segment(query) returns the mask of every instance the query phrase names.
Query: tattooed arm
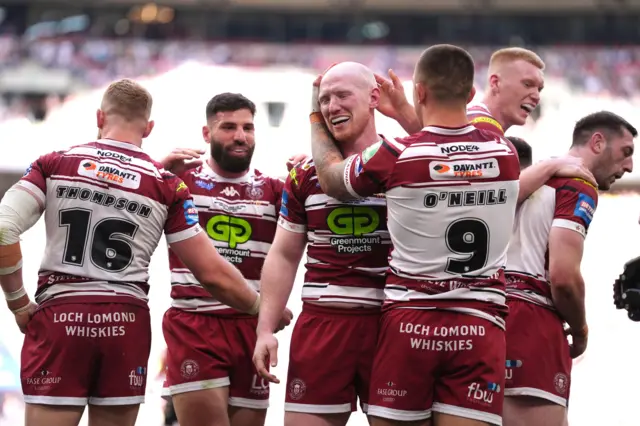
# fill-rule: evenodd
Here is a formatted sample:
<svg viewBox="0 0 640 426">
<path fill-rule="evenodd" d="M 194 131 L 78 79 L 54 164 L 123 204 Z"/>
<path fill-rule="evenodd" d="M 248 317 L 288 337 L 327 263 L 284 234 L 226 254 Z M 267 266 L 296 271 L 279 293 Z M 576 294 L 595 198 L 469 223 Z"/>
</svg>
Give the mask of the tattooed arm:
<svg viewBox="0 0 640 426">
<path fill-rule="evenodd" d="M 337 141 L 332 136 L 323 120 L 320 122 L 311 122 L 311 138 L 312 154 L 319 182 L 324 193 L 334 198 L 343 200 L 356 198 L 348 191 L 344 178 L 347 159 L 346 161 L 337 145 Z"/>
</svg>

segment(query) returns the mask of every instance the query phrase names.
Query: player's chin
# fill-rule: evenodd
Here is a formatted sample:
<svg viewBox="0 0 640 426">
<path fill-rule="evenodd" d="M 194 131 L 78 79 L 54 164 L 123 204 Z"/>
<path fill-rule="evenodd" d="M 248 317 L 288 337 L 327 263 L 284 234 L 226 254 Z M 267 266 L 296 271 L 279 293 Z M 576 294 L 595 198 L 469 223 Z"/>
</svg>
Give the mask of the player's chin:
<svg viewBox="0 0 640 426">
<path fill-rule="evenodd" d="M 332 126 L 331 131 L 334 138 L 339 142 L 348 142 L 352 137 L 353 132 L 351 127 L 346 124 L 342 124 L 338 126 Z"/>
</svg>

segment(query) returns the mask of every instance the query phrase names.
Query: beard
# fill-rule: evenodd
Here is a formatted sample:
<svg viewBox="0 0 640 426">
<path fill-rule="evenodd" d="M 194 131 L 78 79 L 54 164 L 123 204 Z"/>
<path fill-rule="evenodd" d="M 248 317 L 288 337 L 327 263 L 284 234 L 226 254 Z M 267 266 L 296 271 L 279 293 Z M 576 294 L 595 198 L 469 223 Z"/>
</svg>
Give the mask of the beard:
<svg viewBox="0 0 640 426">
<path fill-rule="evenodd" d="M 247 170 L 250 168 L 252 156 L 254 151 L 254 146 L 250 146 L 244 142 L 235 141 L 234 144 L 226 148 L 223 144 L 211 139 L 210 141 L 211 151 L 211 155 L 215 162 L 224 170 L 230 173 L 239 173 Z M 230 151 L 238 147 L 247 147 L 247 154 L 243 157 L 238 157 L 231 154 Z"/>
</svg>

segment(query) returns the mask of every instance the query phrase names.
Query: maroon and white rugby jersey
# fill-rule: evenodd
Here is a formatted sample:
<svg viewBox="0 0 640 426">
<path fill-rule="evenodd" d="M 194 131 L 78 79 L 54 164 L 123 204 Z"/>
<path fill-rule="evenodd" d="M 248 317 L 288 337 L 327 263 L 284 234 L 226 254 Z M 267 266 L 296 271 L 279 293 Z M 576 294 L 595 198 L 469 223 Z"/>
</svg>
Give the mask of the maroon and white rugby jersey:
<svg viewBox="0 0 640 426">
<path fill-rule="evenodd" d="M 148 268 L 151 257 L 164 231 L 169 244 L 192 237 L 201 231 L 191 195 L 181 179 L 167 172 L 139 148 L 131 144 L 110 140 L 100 140 L 42 156 L 30 165 L 19 184 L 45 207 L 46 247 L 40 269 L 36 301 L 40 304 L 49 302 L 54 303 L 115 302 L 146 304 L 148 291 Z"/>
<path fill-rule="evenodd" d="M 469 120 L 476 128 L 492 132 L 502 136 L 504 135 L 504 131 L 501 125 L 493 116 L 486 105 L 483 103 L 475 103 L 469 105 L 467 109 L 467 116 Z"/>
<path fill-rule="evenodd" d="M 273 241 L 277 225 L 277 214 L 280 206 L 283 184 L 281 180 L 262 175 L 259 171 L 252 169 L 242 177 L 231 179 L 225 178 L 215 173 L 207 164 L 185 173 L 182 178 L 192 194 L 199 216 L 200 224 L 216 247 L 219 253 L 238 268 L 253 289 L 259 292 L 259 281 L 263 263 Z M 170 251 L 169 256 L 171 272 L 173 307 L 193 312 L 210 312 L 214 314 L 234 314 L 238 312 L 214 299 L 198 282 L 186 266 Z"/>
<path fill-rule="evenodd" d="M 383 194 L 373 194 L 369 197 L 349 202 L 339 201 L 324 194 L 319 185 L 313 160 L 309 159 L 292 169 L 285 183 L 278 225 L 291 232 L 306 233 L 308 242 L 305 280 L 302 292 L 302 301 L 325 302 L 344 302 L 378 306 L 382 304 L 384 297 L 385 272 L 388 268 L 388 255 L 390 248 L 390 242 L 386 221 L 386 203 Z"/>
<path fill-rule="evenodd" d="M 519 165 L 517 156 L 505 139 L 496 134 L 468 126 L 461 128 L 428 127 L 405 139 L 385 140 L 348 159 L 344 177 L 346 187 L 353 196 L 360 197 L 383 191 L 386 195 L 389 231 L 393 246 L 385 291 L 387 307 L 442 308 L 481 316 L 503 327 L 506 305 L 504 271 L 519 189 Z"/>
<path fill-rule="evenodd" d="M 553 308 L 553 303 L 548 278 L 548 238 L 552 227 L 559 227 L 572 230 L 585 237 L 597 205 L 598 195 L 597 190 L 591 184 L 580 179 L 560 178 L 552 178 L 524 202 L 519 209 L 507 257 L 507 295 L 509 299 L 518 299 Z"/>
</svg>

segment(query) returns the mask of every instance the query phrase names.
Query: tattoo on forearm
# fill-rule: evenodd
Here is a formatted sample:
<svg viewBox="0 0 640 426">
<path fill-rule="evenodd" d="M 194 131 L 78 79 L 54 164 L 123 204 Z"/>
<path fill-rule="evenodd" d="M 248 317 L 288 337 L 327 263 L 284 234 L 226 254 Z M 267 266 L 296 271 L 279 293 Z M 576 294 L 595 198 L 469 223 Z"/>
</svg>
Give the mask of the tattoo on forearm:
<svg viewBox="0 0 640 426">
<path fill-rule="evenodd" d="M 351 198 L 351 197 L 345 186 L 343 176 L 346 162 L 335 140 L 327 128 L 325 123 L 313 123 L 311 126 L 312 155 L 322 189 L 328 195 L 337 198 Z"/>
</svg>

